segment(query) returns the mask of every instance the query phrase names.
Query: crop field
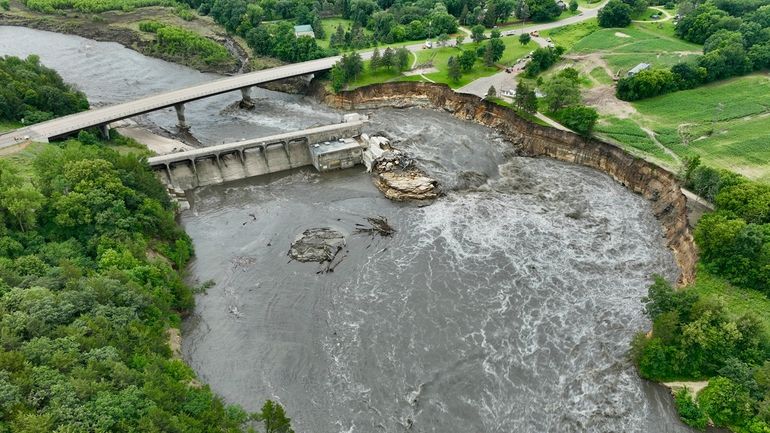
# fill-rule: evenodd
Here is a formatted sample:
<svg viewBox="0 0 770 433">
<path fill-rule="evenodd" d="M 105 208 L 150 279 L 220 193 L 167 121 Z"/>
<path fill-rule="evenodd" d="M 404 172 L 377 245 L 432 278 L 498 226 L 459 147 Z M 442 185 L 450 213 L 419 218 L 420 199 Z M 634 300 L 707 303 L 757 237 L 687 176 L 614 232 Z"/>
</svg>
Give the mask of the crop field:
<svg viewBox="0 0 770 433">
<path fill-rule="evenodd" d="M 658 162 L 664 165 L 670 166 L 675 163 L 674 158 L 670 155 L 660 146 L 653 141 L 650 137 L 637 123 L 630 119 L 622 119 L 611 117 L 601 118 L 595 128 L 595 133 L 616 142 L 632 153 L 641 156 L 645 155 L 650 156 Z"/>
<path fill-rule="evenodd" d="M 768 74 L 755 74 L 709 85 L 699 88 L 670 94 L 633 103 L 639 115 L 634 117 L 634 121 L 653 130 L 659 142 L 681 156 L 699 155 L 705 163 L 739 172 L 753 179 L 770 182 L 770 83 Z"/>
</svg>

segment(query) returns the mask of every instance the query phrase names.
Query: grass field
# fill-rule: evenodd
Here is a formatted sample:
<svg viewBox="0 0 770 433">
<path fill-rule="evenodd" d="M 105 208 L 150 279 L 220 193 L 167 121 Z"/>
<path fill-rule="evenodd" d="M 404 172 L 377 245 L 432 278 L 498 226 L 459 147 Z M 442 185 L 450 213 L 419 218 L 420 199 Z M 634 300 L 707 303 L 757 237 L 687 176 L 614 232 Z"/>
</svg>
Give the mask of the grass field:
<svg viewBox="0 0 770 433">
<path fill-rule="evenodd" d="M 601 137 L 610 139 L 610 141 L 616 142 L 632 153 L 641 156 L 650 156 L 656 162 L 666 166 L 671 166 L 676 164 L 676 160 L 650 138 L 650 137 L 637 123 L 630 119 L 621 119 L 613 117 L 606 117 L 597 122 L 595 129 L 595 133 Z"/>
<path fill-rule="evenodd" d="M 633 103 L 639 114 L 635 121 L 652 129 L 660 142 L 681 156 L 699 155 L 705 163 L 739 172 L 753 179 L 770 182 L 770 149 L 768 135 L 770 128 L 770 76 L 764 73 L 733 79 L 691 90 L 678 92 Z"/>
<path fill-rule="evenodd" d="M 579 41 L 600 29 L 595 18 L 578 24 L 571 25 L 548 30 L 541 31 L 541 36 L 546 37 L 550 37 L 556 45 L 564 47 L 568 51 Z"/>
<path fill-rule="evenodd" d="M 603 29 L 595 31 L 576 42 L 570 49 L 569 54 L 580 54 L 598 53 L 613 71 L 625 72 L 638 64 L 643 62 L 658 66 L 670 66 L 679 62 L 690 60 L 701 52 L 701 46 L 683 41 L 674 37 L 670 24 L 661 23 L 657 24 L 648 24 L 634 23 L 631 27 L 620 29 Z"/>
<path fill-rule="evenodd" d="M 350 90 L 372 84 L 394 81 L 402 81 L 405 77 L 396 68 L 392 68 L 389 70 L 384 68 L 380 68 L 375 72 L 370 71 L 370 61 L 364 61 L 364 71 L 358 79 L 348 85 L 348 89 Z M 410 61 L 414 58 L 412 54 Z"/>
<path fill-rule="evenodd" d="M 760 320 L 766 332 L 770 333 L 770 317 L 767 313 L 770 309 L 770 299 L 765 295 L 759 292 L 753 290 L 734 287 L 725 281 L 711 274 L 702 267 L 698 269 L 696 283 L 688 290 L 694 290 L 703 297 L 723 303 L 729 315 L 735 318 L 741 317 L 745 314 L 750 313 Z"/>
<path fill-rule="evenodd" d="M 19 122 L 0 121 L 0 133 L 6 132 L 12 130 L 22 127 L 22 126 Z"/>
</svg>

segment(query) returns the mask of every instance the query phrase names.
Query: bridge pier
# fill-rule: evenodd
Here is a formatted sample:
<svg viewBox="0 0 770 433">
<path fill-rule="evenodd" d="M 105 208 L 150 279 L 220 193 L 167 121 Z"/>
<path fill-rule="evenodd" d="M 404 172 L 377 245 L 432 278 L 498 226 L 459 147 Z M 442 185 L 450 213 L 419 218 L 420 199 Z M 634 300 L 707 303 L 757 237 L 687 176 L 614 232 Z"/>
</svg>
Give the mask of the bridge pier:
<svg viewBox="0 0 770 433">
<path fill-rule="evenodd" d="M 103 124 L 98 126 L 98 129 L 100 134 L 104 140 L 109 140 L 110 138 L 110 128 L 109 124 Z"/>
<path fill-rule="evenodd" d="M 251 87 L 245 87 L 240 89 L 242 95 L 242 99 L 239 103 L 240 108 L 245 109 L 252 109 L 256 106 L 251 96 Z"/>
<path fill-rule="evenodd" d="M 187 131 L 191 128 L 186 124 L 185 114 L 184 113 L 185 109 L 184 104 L 175 104 L 174 107 L 176 111 L 178 122 L 177 127 L 181 130 Z"/>
</svg>

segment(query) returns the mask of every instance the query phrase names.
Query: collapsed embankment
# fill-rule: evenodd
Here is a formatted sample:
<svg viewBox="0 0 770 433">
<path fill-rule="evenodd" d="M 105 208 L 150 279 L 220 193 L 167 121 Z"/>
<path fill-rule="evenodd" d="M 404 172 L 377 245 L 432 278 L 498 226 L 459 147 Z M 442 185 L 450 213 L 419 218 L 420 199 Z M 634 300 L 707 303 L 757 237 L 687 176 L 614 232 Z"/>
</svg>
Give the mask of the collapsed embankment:
<svg viewBox="0 0 770 433">
<path fill-rule="evenodd" d="M 687 201 L 674 174 L 645 160 L 635 157 L 616 146 L 594 138 L 585 138 L 573 133 L 538 125 L 521 118 L 511 110 L 473 95 L 456 93 L 447 86 L 429 83 L 402 82 L 373 85 L 337 94 L 320 94 L 322 100 L 333 107 L 351 110 L 386 107 L 402 108 L 415 106 L 430 107 L 447 111 L 457 118 L 473 121 L 495 129 L 508 138 L 522 155 L 535 157 L 544 156 L 601 170 L 631 190 L 650 200 L 654 214 L 664 228 L 668 247 L 673 251 L 676 263 L 681 271 L 680 285 L 690 284 L 694 279 L 697 255 L 687 218 Z"/>
</svg>

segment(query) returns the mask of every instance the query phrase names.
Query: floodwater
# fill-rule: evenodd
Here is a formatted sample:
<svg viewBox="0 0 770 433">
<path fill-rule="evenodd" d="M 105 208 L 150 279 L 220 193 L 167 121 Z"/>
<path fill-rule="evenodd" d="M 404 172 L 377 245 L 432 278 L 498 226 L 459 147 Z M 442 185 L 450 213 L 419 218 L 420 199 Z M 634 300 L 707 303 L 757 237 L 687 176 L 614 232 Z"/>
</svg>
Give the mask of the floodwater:
<svg viewBox="0 0 770 433">
<path fill-rule="evenodd" d="M 674 280 L 678 272 L 648 203 L 599 172 L 553 160 L 512 157 L 511 146 L 490 130 L 431 110 L 373 110 L 369 131 L 385 133 L 447 187 L 447 195 L 427 208 L 389 202 L 373 187 L 369 175 L 359 168 L 324 174 L 305 169 L 194 190 L 191 195 L 193 207 L 180 218 L 195 243 L 197 256 L 189 268 L 191 279 L 216 283 L 197 299 L 196 312 L 184 323 L 183 355 L 203 380 L 228 401 L 256 411 L 267 397 L 284 403 L 297 432 L 329 433 L 410 432 L 472 433 L 481 432 L 690 432 L 678 421 L 666 390 L 639 379 L 626 356 L 633 333 L 648 327 L 640 301 L 655 272 Z M 96 103 L 112 103 L 213 78 L 182 67 L 145 57 L 118 45 L 18 28 L 0 27 L 0 54 L 40 54 L 43 63 L 56 68 Z M 249 112 L 225 108 L 239 98 L 234 93 L 191 104 L 187 112 L 194 134 L 207 144 L 338 121 L 342 114 L 295 96 L 259 90 L 257 110 Z M 292 262 L 287 254 L 290 245 L 306 228 L 329 227 L 346 234 L 344 257 L 333 273 L 318 274 L 318 264 Z M 397 231 L 390 239 L 354 233 L 370 216 L 385 216 Z M 172 129 L 175 119 L 171 111 L 142 117 L 142 122 Z M 489 179 L 478 186 L 467 186 L 468 173 Z"/>
</svg>

